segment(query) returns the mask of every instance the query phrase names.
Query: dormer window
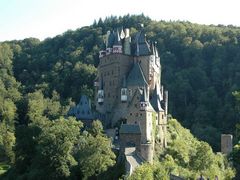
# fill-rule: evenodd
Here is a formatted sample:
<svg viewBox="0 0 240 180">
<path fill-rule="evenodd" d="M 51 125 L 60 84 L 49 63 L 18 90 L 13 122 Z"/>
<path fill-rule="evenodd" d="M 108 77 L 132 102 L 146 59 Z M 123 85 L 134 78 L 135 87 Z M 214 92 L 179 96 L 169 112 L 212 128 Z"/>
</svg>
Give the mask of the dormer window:
<svg viewBox="0 0 240 180">
<path fill-rule="evenodd" d="M 121 100 L 122 102 L 126 102 L 127 100 L 127 88 L 122 88 L 121 91 Z"/>
<path fill-rule="evenodd" d="M 101 104 L 103 103 L 104 99 L 104 90 L 98 90 L 97 99 L 98 99 L 98 103 Z"/>
</svg>

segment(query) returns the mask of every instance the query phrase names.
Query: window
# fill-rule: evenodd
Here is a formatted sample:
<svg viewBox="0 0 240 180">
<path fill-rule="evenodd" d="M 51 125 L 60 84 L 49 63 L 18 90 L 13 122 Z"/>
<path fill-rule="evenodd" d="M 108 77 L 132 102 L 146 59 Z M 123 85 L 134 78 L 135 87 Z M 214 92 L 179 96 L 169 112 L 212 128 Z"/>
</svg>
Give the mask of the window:
<svg viewBox="0 0 240 180">
<path fill-rule="evenodd" d="M 132 91 L 133 90 L 129 89 L 129 95 L 132 96 Z"/>
<path fill-rule="evenodd" d="M 121 91 L 121 95 L 127 95 L 127 88 L 122 88 Z"/>
</svg>

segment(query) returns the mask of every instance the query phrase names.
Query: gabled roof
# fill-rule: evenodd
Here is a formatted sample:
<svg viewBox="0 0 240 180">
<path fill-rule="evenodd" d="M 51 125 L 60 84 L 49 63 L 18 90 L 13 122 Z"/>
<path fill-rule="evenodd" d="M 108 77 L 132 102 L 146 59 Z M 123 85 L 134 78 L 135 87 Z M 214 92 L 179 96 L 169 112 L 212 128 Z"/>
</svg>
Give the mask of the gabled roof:
<svg viewBox="0 0 240 180">
<path fill-rule="evenodd" d="M 122 124 L 119 132 L 121 133 L 119 134 L 141 134 L 141 132 L 140 128 L 138 124 Z"/>
<path fill-rule="evenodd" d="M 144 87 L 148 85 L 148 84 L 145 78 L 141 68 L 138 62 L 136 64 L 135 62 L 127 78 L 127 86 L 135 86 Z"/>
<path fill-rule="evenodd" d="M 150 102 L 155 111 L 160 112 L 158 111 L 163 111 L 162 107 L 161 106 L 161 101 L 162 99 L 161 94 L 159 90 L 157 85 L 156 85 L 154 90 L 153 93 L 152 98 Z"/>
<path fill-rule="evenodd" d="M 135 39 L 135 46 L 134 55 L 137 56 L 141 56 L 150 55 L 151 53 L 150 46 L 146 40 L 145 34 L 143 30 L 142 30 L 136 34 Z"/>
<path fill-rule="evenodd" d="M 91 110 L 91 105 L 90 101 L 86 95 L 82 95 L 80 99 L 79 104 L 78 103 L 75 107 L 71 107 L 68 113 L 68 115 L 71 115 L 76 117 L 76 119 L 83 120 L 93 120 L 94 118 L 94 116 Z"/>
</svg>

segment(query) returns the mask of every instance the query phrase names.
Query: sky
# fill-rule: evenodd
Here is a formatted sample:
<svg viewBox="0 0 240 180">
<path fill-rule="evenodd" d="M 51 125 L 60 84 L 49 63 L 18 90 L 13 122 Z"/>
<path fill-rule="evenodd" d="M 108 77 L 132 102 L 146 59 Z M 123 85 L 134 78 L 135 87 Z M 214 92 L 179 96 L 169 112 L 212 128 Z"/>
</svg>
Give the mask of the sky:
<svg viewBox="0 0 240 180">
<path fill-rule="evenodd" d="M 188 21 L 201 24 L 219 24 L 240 26 L 240 0 L 115 0 L 117 1 L 111 0 L 0 0 L 0 41 L 11 40 L 18 40 L 30 37 L 34 37 L 43 40 L 48 37 L 53 37 L 62 33 L 68 30 L 74 30 L 81 27 L 91 25 L 97 19 L 112 16 L 121 16 L 129 14 L 143 14 L 149 17 L 153 20 L 179 21 Z"/>
</svg>

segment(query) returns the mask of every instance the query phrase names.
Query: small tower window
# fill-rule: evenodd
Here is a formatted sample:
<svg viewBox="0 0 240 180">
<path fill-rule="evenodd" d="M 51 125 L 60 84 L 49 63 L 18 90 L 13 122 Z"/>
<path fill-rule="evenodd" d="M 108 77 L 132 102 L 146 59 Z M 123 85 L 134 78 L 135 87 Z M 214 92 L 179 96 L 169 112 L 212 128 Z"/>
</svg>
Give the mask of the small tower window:
<svg viewBox="0 0 240 180">
<path fill-rule="evenodd" d="M 121 100 L 122 102 L 126 102 L 127 100 L 127 88 L 122 88 L 121 91 Z"/>
<path fill-rule="evenodd" d="M 132 96 L 132 91 L 133 90 L 129 89 L 129 95 Z"/>
</svg>

